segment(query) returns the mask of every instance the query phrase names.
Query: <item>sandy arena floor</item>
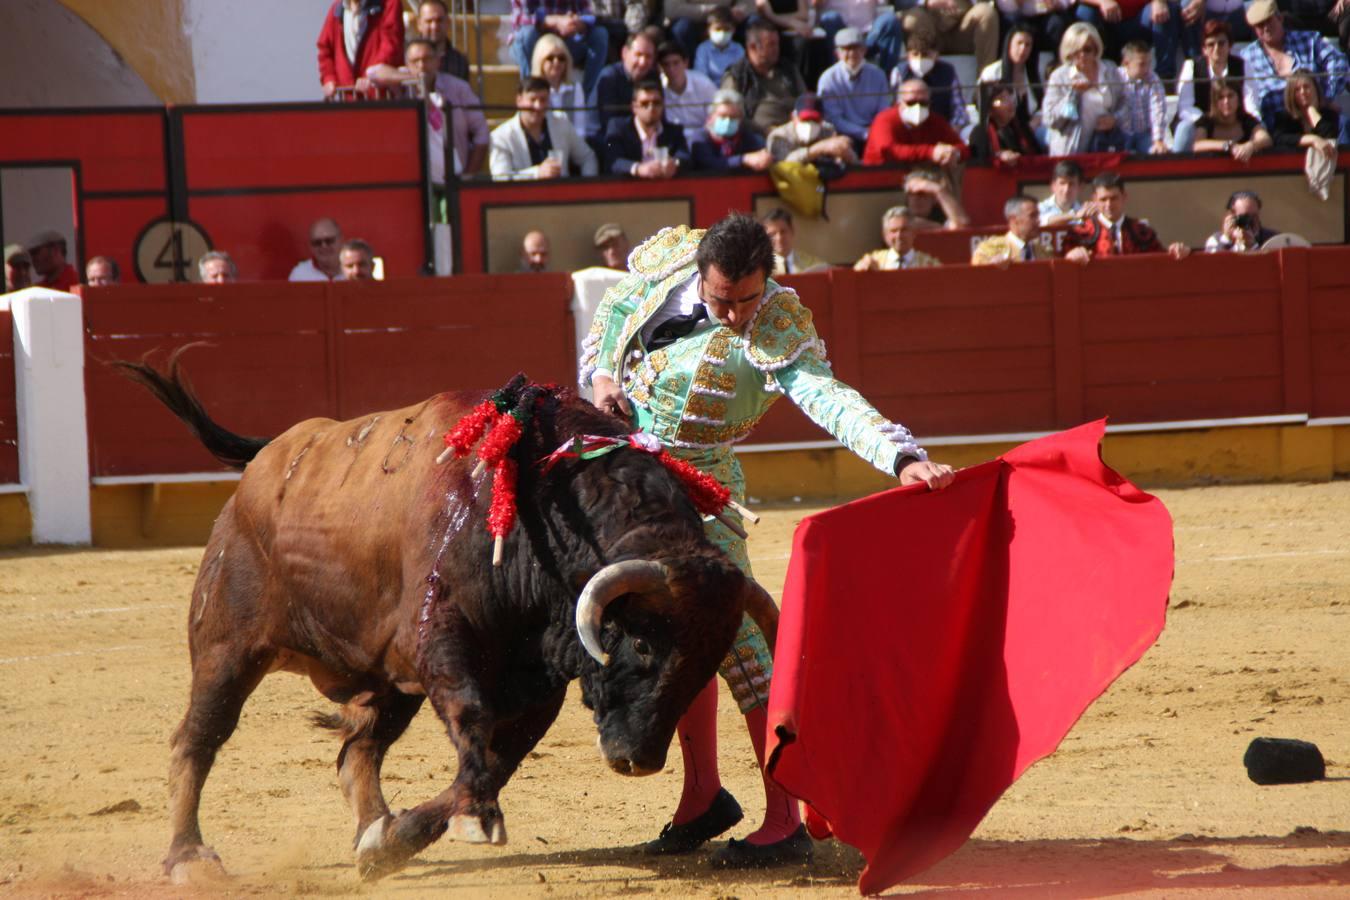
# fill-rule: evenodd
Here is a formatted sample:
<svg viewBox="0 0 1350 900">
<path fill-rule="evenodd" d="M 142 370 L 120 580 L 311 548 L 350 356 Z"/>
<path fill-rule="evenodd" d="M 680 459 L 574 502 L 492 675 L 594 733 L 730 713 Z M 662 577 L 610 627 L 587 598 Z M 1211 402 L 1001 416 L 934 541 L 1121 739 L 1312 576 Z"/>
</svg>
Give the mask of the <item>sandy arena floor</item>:
<svg viewBox="0 0 1350 900">
<path fill-rule="evenodd" d="M 329 707 L 304 680 L 284 674 L 267 679 L 246 707 L 240 728 L 222 752 L 204 794 L 203 828 L 233 877 L 214 888 L 172 888 L 157 870 L 168 840 L 165 778 L 168 738 L 184 708 L 188 674 L 184 614 L 200 550 L 173 549 L 134 552 L 49 550 L 0 553 L 0 749 L 0 892 L 23 896 L 141 897 L 289 895 L 579 897 L 651 894 L 704 897 L 852 896 L 861 858 L 846 846 L 821 844 L 812 868 L 730 876 L 707 869 L 706 854 L 653 862 L 636 849 L 666 821 L 681 785 L 677 752 L 663 774 L 627 780 L 606 771 L 595 752 L 594 731 L 576 696 L 502 796 L 512 843 L 503 848 L 436 843 L 403 872 L 371 887 L 358 882 L 352 863 L 352 827 L 334 779 L 335 740 L 307 725 L 309 712 Z M 1160 492 L 1176 519 L 1177 573 L 1168 625 L 1159 642 L 1092 707 L 1053 757 L 1038 764 L 1004 796 L 966 848 L 896 892 L 959 897 L 1350 897 L 1350 481 L 1327 484 L 1198 488 Z M 434 716 L 425 709 L 385 764 L 385 788 L 394 808 L 413 805 L 441 790 L 452 778 L 449 746 Z M 1263 734 L 1317 742 L 1328 760 L 1328 780 L 1299 786 L 1259 787 L 1247 780 L 1241 761 L 1247 742 Z M 772 510 L 752 533 L 751 550 L 760 579 L 773 591 L 781 586 L 793 525 L 808 508 Z M 724 779 L 751 812 L 758 802 L 757 777 L 744 728 L 725 694 L 722 709 Z"/>
</svg>

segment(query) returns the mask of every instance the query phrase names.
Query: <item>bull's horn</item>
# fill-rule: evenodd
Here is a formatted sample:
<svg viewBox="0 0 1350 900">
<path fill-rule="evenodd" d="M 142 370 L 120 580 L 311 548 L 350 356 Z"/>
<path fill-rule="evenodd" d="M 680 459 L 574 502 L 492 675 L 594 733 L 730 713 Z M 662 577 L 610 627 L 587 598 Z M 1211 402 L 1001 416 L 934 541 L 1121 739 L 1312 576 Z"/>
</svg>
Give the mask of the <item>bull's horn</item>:
<svg viewBox="0 0 1350 900">
<path fill-rule="evenodd" d="M 588 580 L 577 602 L 575 620 L 581 641 L 588 654 L 603 665 L 608 665 L 609 657 L 601 648 L 600 631 L 604 610 L 610 602 L 626 593 L 647 593 L 659 590 L 667 590 L 666 583 L 670 573 L 663 563 L 648 560 L 629 560 L 605 566 Z"/>
<path fill-rule="evenodd" d="M 747 577 L 744 594 L 745 600 L 745 611 L 758 626 L 764 637 L 771 654 L 775 653 L 776 637 L 779 612 L 772 598 L 762 586 L 752 578 Z"/>
</svg>

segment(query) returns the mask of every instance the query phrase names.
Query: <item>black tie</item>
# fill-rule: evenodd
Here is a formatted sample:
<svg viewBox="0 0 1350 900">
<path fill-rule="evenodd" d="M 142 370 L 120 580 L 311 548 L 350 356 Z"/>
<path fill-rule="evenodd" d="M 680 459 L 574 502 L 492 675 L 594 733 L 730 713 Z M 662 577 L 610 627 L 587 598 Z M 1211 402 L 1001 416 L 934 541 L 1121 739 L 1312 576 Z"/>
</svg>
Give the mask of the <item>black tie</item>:
<svg viewBox="0 0 1350 900">
<path fill-rule="evenodd" d="M 689 334 L 699 322 L 707 318 L 707 312 L 704 304 L 699 302 L 693 313 L 686 315 L 676 315 L 657 326 L 653 333 L 651 340 L 647 342 L 647 350 L 653 351 L 664 347 Z"/>
<path fill-rule="evenodd" d="M 1024 243 L 1022 251 L 1022 259 L 1025 261 L 1034 261 L 1034 256 L 1032 248 L 1029 242 L 1028 243 Z"/>
</svg>

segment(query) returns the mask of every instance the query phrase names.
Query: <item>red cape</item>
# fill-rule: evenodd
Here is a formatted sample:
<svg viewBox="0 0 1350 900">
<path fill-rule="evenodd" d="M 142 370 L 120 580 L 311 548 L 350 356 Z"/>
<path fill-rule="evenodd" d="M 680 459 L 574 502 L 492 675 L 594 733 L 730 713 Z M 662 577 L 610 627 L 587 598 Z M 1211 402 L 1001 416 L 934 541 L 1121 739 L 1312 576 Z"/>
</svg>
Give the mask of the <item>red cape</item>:
<svg viewBox="0 0 1350 900">
<path fill-rule="evenodd" d="M 1172 522 L 1164 505 L 1105 466 L 1097 452 L 1106 423 L 1099 421 L 1022 445 L 992 462 L 958 472 L 952 486 L 934 493 L 920 486 L 895 489 L 808 517 L 797 528 L 783 596 L 769 709 L 770 772 L 780 785 L 809 804 L 808 821 L 817 837 L 830 833 L 859 848 L 869 862 L 858 881 L 861 893 L 878 893 L 933 864 L 962 845 L 997 799 L 1033 762 L 1051 753 L 1089 704 L 1148 648 L 1161 632 L 1173 570 Z"/>
</svg>

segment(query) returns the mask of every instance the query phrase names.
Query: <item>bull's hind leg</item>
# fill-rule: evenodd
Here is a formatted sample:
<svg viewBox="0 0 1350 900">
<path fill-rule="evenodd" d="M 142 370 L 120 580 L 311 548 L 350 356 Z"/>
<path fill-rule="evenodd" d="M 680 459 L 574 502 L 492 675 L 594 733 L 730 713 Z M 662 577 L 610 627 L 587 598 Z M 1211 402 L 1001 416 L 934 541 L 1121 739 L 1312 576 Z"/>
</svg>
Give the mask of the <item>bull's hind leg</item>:
<svg viewBox="0 0 1350 900">
<path fill-rule="evenodd" d="M 199 808 L 202 789 L 219 749 L 232 734 L 237 725 L 242 706 L 266 673 L 271 656 L 239 657 L 225 647 L 211 647 L 194 658 L 189 707 L 171 742 L 172 749 L 169 778 L 171 819 L 173 834 L 168 854 L 163 862 L 164 871 L 178 884 L 190 880 L 190 864 L 205 860 L 219 870 L 219 858 L 203 841 L 199 823 Z"/>
<path fill-rule="evenodd" d="M 343 736 L 344 742 L 337 759 L 338 776 L 342 791 L 353 811 L 356 827 L 354 846 L 359 847 L 363 836 L 373 828 L 380 833 L 390 813 L 380 786 L 381 767 L 388 748 L 402 735 L 422 705 L 424 697 L 399 693 L 377 694 L 366 692 L 353 698 L 344 707 L 339 715 L 321 718 L 318 724 L 338 729 Z"/>
</svg>

